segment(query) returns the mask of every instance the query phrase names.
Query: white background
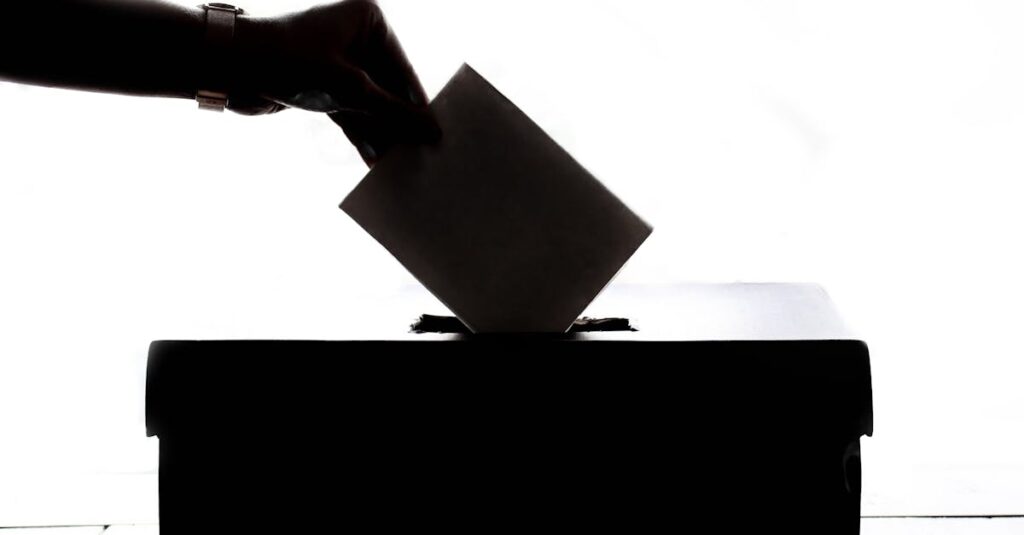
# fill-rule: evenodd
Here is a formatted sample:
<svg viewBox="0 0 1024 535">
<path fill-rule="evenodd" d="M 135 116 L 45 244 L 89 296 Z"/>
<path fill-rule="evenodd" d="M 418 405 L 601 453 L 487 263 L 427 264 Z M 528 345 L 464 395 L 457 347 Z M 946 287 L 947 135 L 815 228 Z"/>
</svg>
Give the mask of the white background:
<svg viewBox="0 0 1024 535">
<path fill-rule="evenodd" d="M 1023 296 L 1018 182 L 1024 177 L 1024 3 L 1013 1 L 584 1 L 544 0 L 512 2 L 395 0 L 381 2 L 432 96 L 464 61 L 471 63 L 657 229 L 616 282 L 725 281 L 805 281 L 822 283 L 872 350 L 877 436 L 864 440 L 865 514 L 1024 513 L 1024 403 L 1020 304 Z M 79 93 L 0 83 L 0 496 L 20 496 L 21 503 L 0 500 L 0 522 L 32 504 L 26 486 L 64 488 L 67 502 L 49 504 L 55 511 L 80 497 L 60 482 L 96 474 L 152 474 L 156 467 L 156 439 L 145 439 L 142 398 L 147 344 L 164 338 L 334 338 L 357 303 L 415 283 L 391 257 L 336 208 L 366 170 L 339 130 L 324 117 L 292 111 L 260 119 L 198 112 L 193 102 Z M 305 2 L 250 0 L 242 6 L 260 15 L 301 8 Z M 138 518 L 155 512 L 153 488 L 144 486 Z"/>
</svg>

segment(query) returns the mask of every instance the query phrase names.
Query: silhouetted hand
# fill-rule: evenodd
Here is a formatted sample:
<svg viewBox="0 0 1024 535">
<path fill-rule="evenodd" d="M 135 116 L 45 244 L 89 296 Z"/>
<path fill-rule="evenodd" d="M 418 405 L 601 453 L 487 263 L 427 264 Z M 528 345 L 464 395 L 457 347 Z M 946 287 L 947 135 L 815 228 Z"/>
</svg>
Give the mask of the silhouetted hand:
<svg viewBox="0 0 1024 535">
<path fill-rule="evenodd" d="M 397 142 L 435 140 L 441 134 L 428 109 L 425 92 L 405 54 L 377 4 L 371 0 L 345 0 L 285 16 L 269 18 L 239 17 L 236 34 L 238 61 L 234 86 L 229 94 L 228 109 L 245 114 L 271 113 L 287 107 L 326 113 L 340 126 L 366 162 L 371 165 Z"/>
<path fill-rule="evenodd" d="M 263 18 L 246 14 L 236 17 L 232 59 L 218 75 L 228 82 L 228 108 L 243 114 L 271 113 L 290 107 L 326 113 L 340 125 L 369 165 L 398 142 L 434 140 L 441 134 L 428 110 L 423 88 L 380 10 L 372 0 L 346 0 L 284 16 Z M 205 41 L 205 10 L 158 0 L 28 0 L 6 3 L 0 19 L 0 79 L 47 86 L 137 95 L 193 99 L 209 80 L 203 80 L 202 58 L 210 56 Z M 244 9 L 246 0 L 233 0 Z"/>
</svg>

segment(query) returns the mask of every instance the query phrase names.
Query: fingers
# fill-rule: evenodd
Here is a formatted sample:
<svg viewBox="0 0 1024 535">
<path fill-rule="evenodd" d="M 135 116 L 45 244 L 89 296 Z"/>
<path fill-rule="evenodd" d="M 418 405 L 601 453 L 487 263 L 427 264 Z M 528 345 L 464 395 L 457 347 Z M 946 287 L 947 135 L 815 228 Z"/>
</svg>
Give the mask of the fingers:
<svg viewBox="0 0 1024 535">
<path fill-rule="evenodd" d="M 371 0 L 347 0 L 331 4 L 316 12 L 310 11 L 285 21 L 294 42 L 309 45 L 295 48 L 300 52 L 264 66 L 269 74 L 262 86 L 271 99 L 287 106 L 328 113 L 333 121 L 340 125 L 366 162 L 371 165 L 397 144 L 438 140 L 440 136 L 440 128 L 428 107 L 425 91 L 395 35 L 391 30 L 377 4 Z"/>
<path fill-rule="evenodd" d="M 433 115 L 426 106 L 416 105 L 378 85 L 375 81 L 366 76 L 363 81 L 354 102 L 361 104 L 361 110 L 367 112 L 381 123 L 382 127 L 393 131 L 392 137 L 405 141 L 435 141 L 440 135 L 440 129 Z"/>
<path fill-rule="evenodd" d="M 369 116 L 344 111 L 331 116 L 353 143 L 366 163 L 372 166 L 379 157 L 401 142 L 436 141 L 441 135 L 440 129 L 427 106 L 427 97 L 422 85 L 398 40 L 375 2 L 359 2 L 363 10 L 363 39 L 349 57 L 352 67 L 362 72 L 367 77 L 363 82 L 363 96 L 366 100 L 364 109 Z"/>
<path fill-rule="evenodd" d="M 372 165 L 391 148 L 400 143 L 434 142 L 440 138 L 441 133 L 434 117 L 426 106 L 418 106 L 385 90 L 364 74 L 359 82 L 350 86 L 335 88 L 336 99 L 342 104 L 341 108 L 329 114 L 332 120 L 341 127 L 367 164 Z M 335 79 L 346 78 L 338 75 Z"/>
<path fill-rule="evenodd" d="M 427 96 L 419 79 L 396 35 L 384 18 L 381 11 L 377 8 L 371 10 L 368 23 L 367 39 L 358 64 L 377 84 L 397 97 L 419 106 L 427 106 Z"/>
</svg>

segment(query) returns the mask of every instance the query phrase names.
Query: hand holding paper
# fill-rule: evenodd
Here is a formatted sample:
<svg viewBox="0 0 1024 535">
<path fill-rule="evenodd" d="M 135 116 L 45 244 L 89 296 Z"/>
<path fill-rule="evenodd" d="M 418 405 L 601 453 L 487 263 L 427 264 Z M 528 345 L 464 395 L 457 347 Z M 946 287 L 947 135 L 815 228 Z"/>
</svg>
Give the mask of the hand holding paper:
<svg viewBox="0 0 1024 535">
<path fill-rule="evenodd" d="M 631 211 L 524 114 L 469 66 L 465 64 L 430 104 L 443 132 L 441 141 L 432 145 L 399 145 L 386 155 L 342 203 L 340 207 L 399 260 L 414 276 L 474 332 L 565 332 L 649 235 L 652 228 Z"/>
</svg>

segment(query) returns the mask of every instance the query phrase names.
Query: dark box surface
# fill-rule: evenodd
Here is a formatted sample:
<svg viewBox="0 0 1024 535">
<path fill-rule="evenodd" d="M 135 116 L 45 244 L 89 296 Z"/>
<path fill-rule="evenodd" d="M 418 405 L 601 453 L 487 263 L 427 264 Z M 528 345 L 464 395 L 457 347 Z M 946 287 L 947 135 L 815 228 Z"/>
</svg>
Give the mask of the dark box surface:
<svg viewBox="0 0 1024 535">
<path fill-rule="evenodd" d="M 808 285 L 708 285 L 652 288 L 621 300 L 631 315 L 657 312 L 634 333 L 600 333 L 570 336 L 475 336 L 403 335 L 371 341 L 160 341 L 151 346 L 147 391 L 148 433 L 160 436 L 160 515 L 163 534 L 195 531 L 197 524 L 235 530 L 264 528 L 381 530 L 438 528 L 451 532 L 605 529 L 628 531 L 695 527 L 707 520 L 732 530 L 780 529 L 788 533 L 858 533 L 860 492 L 859 437 L 871 433 L 871 389 L 867 346 L 845 333 L 824 291 Z M 687 320 L 682 326 L 666 316 Z"/>
</svg>

